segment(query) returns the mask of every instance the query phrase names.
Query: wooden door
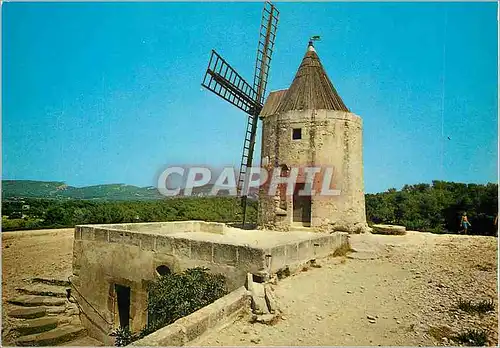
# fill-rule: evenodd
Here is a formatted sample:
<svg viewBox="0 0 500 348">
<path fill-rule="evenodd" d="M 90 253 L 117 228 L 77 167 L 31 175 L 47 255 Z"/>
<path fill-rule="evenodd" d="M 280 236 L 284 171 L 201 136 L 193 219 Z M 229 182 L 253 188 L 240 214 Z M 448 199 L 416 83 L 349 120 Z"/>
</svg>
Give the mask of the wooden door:
<svg viewBox="0 0 500 348">
<path fill-rule="evenodd" d="M 295 187 L 293 198 L 293 222 L 298 222 L 307 223 L 307 224 L 311 222 L 311 195 L 303 196 L 305 195 L 299 195 L 298 192 L 304 189 L 305 185 L 304 183 L 298 183 Z"/>
</svg>

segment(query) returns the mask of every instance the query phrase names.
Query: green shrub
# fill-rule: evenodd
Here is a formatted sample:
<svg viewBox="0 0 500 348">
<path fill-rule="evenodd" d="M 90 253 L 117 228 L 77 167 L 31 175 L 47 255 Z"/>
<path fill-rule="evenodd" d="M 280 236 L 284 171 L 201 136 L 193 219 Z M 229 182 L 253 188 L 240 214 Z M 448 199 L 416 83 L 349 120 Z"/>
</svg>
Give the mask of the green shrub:
<svg viewBox="0 0 500 348">
<path fill-rule="evenodd" d="M 121 327 L 114 332 L 114 336 L 116 336 L 115 341 L 115 346 L 119 347 L 128 345 L 134 341 L 134 338 L 128 327 L 123 328 Z"/>
<path fill-rule="evenodd" d="M 470 300 L 464 300 L 460 299 L 458 303 L 458 308 L 468 313 L 475 313 L 484 314 L 488 312 L 492 311 L 495 309 L 494 304 L 492 300 L 482 300 L 480 301 L 476 304 L 474 303 Z"/>
<path fill-rule="evenodd" d="M 148 290 L 148 323 L 138 334 L 134 335 L 130 332 L 129 328 L 120 328 L 114 333 L 115 338 L 115 346 L 125 346 L 136 340 L 140 339 L 153 332 L 212 303 L 227 294 L 226 280 L 224 276 L 220 274 L 209 274 L 207 268 L 193 268 L 177 274 L 172 273 L 161 276 L 158 280 L 151 283 Z"/>
<path fill-rule="evenodd" d="M 488 340 L 486 332 L 482 330 L 481 330 L 470 329 L 465 332 L 463 332 L 459 334 L 455 337 L 455 340 L 459 342 L 468 346 L 475 346 L 473 347 L 485 346 L 488 344 Z"/>
<path fill-rule="evenodd" d="M 204 307 L 227 294 L 227 290 L 225 277 L 220 274 L 210 274 L 206 268 L 193 268 L 177 274 L 173 273 L 162 276 L 155 282 L 150 285 L 148 292 L 148 324 L 141 332 L 140 336 L 142 337 L 163 327 Z"/>
</svg>

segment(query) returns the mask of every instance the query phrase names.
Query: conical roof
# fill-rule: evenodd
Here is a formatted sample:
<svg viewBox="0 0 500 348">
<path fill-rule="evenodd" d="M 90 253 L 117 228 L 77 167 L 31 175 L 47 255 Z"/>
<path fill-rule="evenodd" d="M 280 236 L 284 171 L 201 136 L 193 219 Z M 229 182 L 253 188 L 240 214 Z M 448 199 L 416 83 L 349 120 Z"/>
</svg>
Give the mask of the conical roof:
<svg viewBox="0 0 500 348">
<path fill-rule="evenodd" d="M 350 112 L 340 97 L 326 74 L 318 56 L 311 41 L 308 48 L 295 77 L 290 87 L 283 97 L 277 110 L 280 113 L 292 110 L 321 109 L 344 111 Z"/>
</svg>

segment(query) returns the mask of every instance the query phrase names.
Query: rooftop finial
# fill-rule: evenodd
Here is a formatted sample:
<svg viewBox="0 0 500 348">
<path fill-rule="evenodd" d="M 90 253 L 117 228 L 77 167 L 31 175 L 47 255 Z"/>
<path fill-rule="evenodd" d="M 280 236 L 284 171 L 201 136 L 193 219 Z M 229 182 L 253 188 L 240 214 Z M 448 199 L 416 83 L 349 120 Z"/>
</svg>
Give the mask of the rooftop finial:
<svg viewBox="0 0 500 348">
<path fill-rule="evenodd" d="M 318 35 L 314 35 L 316 36 L 312 36 L 310 39 L 309 44 L 310 42 L 311 46 L 313 41 L 318 41 L 320 40 L 320 36 Z"/>
<path fill-rule="evenodd" d="M 318 35 L 314 35 L 316 36 L 312 36 L 309 41 L 308 46 L 308 50 L 314 50 L 312 51 L 316 50 L 314 48 L 314 44 L 313 46 L 314 41 L 318 41 L 320 40 L 320 36 Z"/>
</svg>

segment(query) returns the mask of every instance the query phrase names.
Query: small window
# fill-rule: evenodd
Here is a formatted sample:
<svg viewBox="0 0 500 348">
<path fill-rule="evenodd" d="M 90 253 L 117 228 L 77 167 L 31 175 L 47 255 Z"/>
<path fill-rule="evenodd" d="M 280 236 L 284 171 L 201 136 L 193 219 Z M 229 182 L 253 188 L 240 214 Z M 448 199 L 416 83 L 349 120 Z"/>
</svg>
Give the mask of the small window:
<svg viewBox="0 0 500 348">
<path fill-rule="evenodd" d="M 301 139 L 302 135 L 302 129 L 300 128 L 295 128 L 294 130 L 293 128 L 292 135 L 292 139 L 295 140 Z"/>
<path fill-rule="evenodd" d="M 164 265 L 161 265 L 156 268 L 156 272 L 157 272 L 159 276 L 165 276 L 171 273 L 170 268 Z"/>
</svg>

